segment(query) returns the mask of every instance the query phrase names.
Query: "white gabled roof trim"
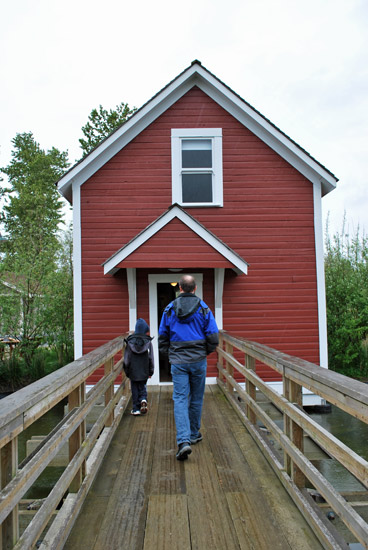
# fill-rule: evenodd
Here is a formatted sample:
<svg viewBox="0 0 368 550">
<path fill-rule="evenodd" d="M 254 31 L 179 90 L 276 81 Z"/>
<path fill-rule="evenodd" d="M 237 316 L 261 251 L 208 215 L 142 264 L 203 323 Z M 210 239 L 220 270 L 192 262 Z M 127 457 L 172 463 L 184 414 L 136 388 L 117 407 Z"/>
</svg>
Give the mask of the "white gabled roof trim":
<svg viewBox="0 0 368 550">
<path fill-rule="evenodd" d="M 255 110 L 232 92 L 215 78 L 209 75 L 208 80 L 197 83 L 198 87 L 271 148 L 313 183 L 320 182 L 322 185 L 323 194 L 326 194 L 335 188 L 337 179 L 328 171 L 295 143 Z"/>
<path fill-rule="evenodd" d="M 68 200 L 72 202 L 72 184 L 81 185 L 150 124 L 193 87 L 197 86 L 285 159 L 313 183 L 320 181 L 324 194 L 335 188 L 338 179 L 277 128 L 224 84 L 197 62 L 193 64 L 142 107 L 126 122 L 59 180 L 58 189 Z"/>
<path fill-rule="evenodd" d="M 233 264 L 235 271 L 239 273 L 247 274 L 248 266 L 247 262 L 243 259 L 234 251 L 190 215 L 177 205 L 174 205 L 145 229 L 126 245 L 119 250 L 104 263 L 104 274 L 114 274 L 117 270 L 117 265 L 125 259 L 169 223 L 172 219 L 177 218 L 212 247 L 220 254 Z"/>
<path fill-rule="evenodd" d="M 151 100 L 138 111 L 119 128 L 106 139 L 95 149 L 77 164 L 59 180 L 58 185 L 59 190 L 70 202 L 72 198 L 71 187 L 72 183 L 75 182 L 81 185 L 132 140 L 194 86 L 193 82 L 187 81 L 188 74 L 185 79 L 183 75 L 169 85 L 160 93 Z"/>
</svg>

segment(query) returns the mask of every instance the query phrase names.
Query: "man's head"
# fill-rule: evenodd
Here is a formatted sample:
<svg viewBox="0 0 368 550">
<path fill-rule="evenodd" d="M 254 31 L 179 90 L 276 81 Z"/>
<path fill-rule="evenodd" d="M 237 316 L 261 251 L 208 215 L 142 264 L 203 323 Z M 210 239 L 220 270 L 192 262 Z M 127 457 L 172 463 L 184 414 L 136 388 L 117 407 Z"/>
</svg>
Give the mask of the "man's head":
<svg viewBox="0 0 368 550">
<path fill-rule="evenodd" d="M 190 293 L 195 293 L 195 291 L 197 287 L 195 279 L 190 275 L 183 275 L 179 282 L 179 287 L 181 291 L 181 292 Z"/>
</svg>

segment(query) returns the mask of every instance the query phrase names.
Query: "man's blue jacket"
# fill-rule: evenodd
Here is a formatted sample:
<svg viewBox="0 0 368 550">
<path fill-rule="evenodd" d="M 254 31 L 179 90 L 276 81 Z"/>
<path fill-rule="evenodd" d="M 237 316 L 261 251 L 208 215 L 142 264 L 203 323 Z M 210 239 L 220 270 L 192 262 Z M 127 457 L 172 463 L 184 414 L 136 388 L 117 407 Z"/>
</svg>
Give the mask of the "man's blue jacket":
<svg viewBox="0 0 368 550">
<path fill-rule="evenodd" d="M 218 335 L 218 328 L 214 317 L 211 311 L 203 301 L 193 293 L 181 293 L 178 297 L 165 308 L 161 321 L 159 329 L 159 349 L 161 353 L 168 354 L 170 364 L 178 364 L 195 363 L 203 360 L 207 355 L 215 350 L 219 342 Z"/>
</svg>

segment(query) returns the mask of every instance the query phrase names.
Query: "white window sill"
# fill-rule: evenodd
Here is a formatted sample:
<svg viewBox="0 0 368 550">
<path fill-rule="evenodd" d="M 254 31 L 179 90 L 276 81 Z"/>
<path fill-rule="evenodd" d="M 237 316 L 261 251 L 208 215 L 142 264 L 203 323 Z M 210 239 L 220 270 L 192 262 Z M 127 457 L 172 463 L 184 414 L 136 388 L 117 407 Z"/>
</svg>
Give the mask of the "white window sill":
<svg viewBox="0 0 368 550">
<path fill-rule="evenodd" d="M 211 208 L 215 207 L 220 208 L 218 207 L 223 207 L 223 204 L 217 203 L 210 203 L 212 204 L 206 203 L 185 203 L 179 202 L 176 204 L 178 204 L 184 208 L 189 208 L 187 207 L 194 208 Z"/>
</svg>

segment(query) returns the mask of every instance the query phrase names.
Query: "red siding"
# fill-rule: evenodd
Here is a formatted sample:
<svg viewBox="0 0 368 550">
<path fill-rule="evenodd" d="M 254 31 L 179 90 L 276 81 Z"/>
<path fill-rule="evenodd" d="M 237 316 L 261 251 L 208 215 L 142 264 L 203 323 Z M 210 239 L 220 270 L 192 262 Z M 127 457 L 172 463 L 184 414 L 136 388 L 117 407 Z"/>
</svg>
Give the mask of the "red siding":
<svg viewBox="0 0 368 550">
<path fill-rule="evenodd" d="M 124 269 L 113 277 L 103 275 L 102 263 L 171 206 L 171 128 L 219 127 L 223 128 L 223 158 L 224 208 L 187 208 L 188 212 L 246 260 L 250 264 L 248 276 L 238 276 L 226 269 L 224 296 L 224 329 L 314 362 L 319 362 L 316 274 L 314 236 L 313 185 L 271 149 L 200 90 L 193 88 L 130 143 L 83 185 L 81 193 L 82 223 L 82 263 L 84 352 L 128 329 L 128 301 Z M 143 260 L 145 249 L 161 251 L 166 246 L 173 262 L 173 242 L 162 233 L 157 235 L 128 259 Z M 139 270 L 138 302 L 148 317 L 148 283 Z M 206 252 L 202 239 L 193 239 L 193 260 Z M 198 265 L 188 266 L 189 254 L 185 250 L 182 267 L 195 271 Z M 179 266 L 182 253 L 178 243 L 177 263 L 169 267 Z M 265 369 L 261 372 L 266 377 L 273 376 Z"/>
</svg>

